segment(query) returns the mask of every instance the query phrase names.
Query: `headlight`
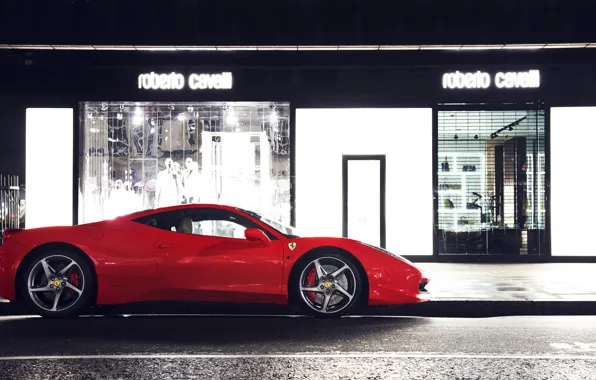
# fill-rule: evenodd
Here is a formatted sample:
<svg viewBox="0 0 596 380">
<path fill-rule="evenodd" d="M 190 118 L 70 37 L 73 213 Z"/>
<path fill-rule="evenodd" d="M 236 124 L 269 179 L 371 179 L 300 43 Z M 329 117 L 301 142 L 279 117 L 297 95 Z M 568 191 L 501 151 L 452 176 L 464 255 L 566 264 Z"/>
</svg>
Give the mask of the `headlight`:
<svg viewBox="0 0 596 380">
<path fill-rule="evenodd" d="M 362 244 L 382 252 L 391 256 L 405 263 L 414 267 L 416 267 L 412 262 L 403 257 L 380 247 L 375 246 L 367 243 L 361 242 L 360 243 Z"/>
</svg>

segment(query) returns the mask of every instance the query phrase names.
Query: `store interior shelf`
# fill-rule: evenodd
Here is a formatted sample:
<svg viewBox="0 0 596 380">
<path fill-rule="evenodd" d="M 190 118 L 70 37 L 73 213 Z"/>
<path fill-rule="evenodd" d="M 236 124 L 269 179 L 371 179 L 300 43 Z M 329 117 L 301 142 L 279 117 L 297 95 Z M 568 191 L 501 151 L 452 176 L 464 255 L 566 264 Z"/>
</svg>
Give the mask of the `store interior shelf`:
<svg viewBox="0 0 596 380">
<path fill-rule="evenodd" d="M 479 195 L 484 196 L 485 192 L 486 173 L 485 168 L 485 154 L 480 152 L 440 152 L 439 157 L 438 188 L 439 208 L 438 223 L 440 229 L 449 230 L 460 228 L 464 225 L 471 229 L 480 228 L 482 221 L 482 211 L 477 203 L 480 199 Z"/>
</svg>

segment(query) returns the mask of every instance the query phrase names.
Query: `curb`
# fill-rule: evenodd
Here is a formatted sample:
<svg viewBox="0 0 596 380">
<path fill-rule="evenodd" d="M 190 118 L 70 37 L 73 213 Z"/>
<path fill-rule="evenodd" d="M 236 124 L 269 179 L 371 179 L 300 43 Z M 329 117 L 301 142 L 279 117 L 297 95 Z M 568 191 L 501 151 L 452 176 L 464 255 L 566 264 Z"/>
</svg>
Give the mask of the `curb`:
<svg viewBox="0 0 596 380">
<path fill-rule="evenodd" d="M 417 304 L 371 307 L 360 310 L 356 314 L 370 316 L 405 316 L 474 318 L 525 315 L 550 315 L 554 316 L 587 315 L 596 315 L 596 301 L 515 301 L 501 300 L 497 301 L 449 300 L 438 300 Z M 296 315 L 297 311 L 292 307 L 276 305 L 228 304 L 208 304 L 164 302 L 160 303 L 133 304 L 118 306 L 103 306 L 89 310 L 90 314 L 99 315 L 142 314 L 154 315 L 189 314 L 263 315 Z M 28 315 L 14 305 L 10 303 L 0 303 L 0 316 Z"/>
</svg>

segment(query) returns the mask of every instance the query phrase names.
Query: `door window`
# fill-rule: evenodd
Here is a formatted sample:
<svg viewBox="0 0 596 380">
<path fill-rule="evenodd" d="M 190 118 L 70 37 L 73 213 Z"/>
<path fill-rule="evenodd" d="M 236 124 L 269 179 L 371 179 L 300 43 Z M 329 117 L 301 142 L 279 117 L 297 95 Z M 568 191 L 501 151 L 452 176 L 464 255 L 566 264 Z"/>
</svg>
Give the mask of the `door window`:
<svg viewBox="0 0 596 380">
<path fill-rule="evenodd" d="M 231 238 L 245 239 L 244 233 L 247 228 L 254 228 L 262 230 L 272 240 L 278 239 L 271 233 L 245 217 L 231 211 L 221 209 L 203 208 L 190 208 L 188 209 L 171 211 L 153 214 L 149 216 L 144 217 L 134 220 L 137 222 L 168 231 L 190 234 Z"/>
</svg>

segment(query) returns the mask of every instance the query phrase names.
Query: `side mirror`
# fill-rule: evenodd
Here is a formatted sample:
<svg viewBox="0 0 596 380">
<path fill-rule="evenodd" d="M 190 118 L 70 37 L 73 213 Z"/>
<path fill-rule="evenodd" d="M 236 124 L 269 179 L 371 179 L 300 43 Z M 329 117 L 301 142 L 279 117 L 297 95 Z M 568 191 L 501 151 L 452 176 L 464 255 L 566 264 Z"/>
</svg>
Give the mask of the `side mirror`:
<svg viewBox="0 0 596 380">
<path fill-rule="evenodd" d="M 269 238 L 264 232 L 259 229 L 254 229 L 250 228 L 245 230 L 245 238 L 250 241 L 261 241 L 265 246 L 269 246 L 271 242 Z"/>
</svg>

